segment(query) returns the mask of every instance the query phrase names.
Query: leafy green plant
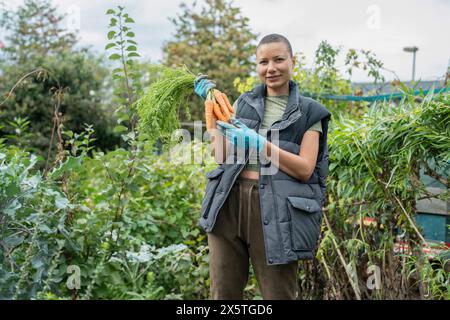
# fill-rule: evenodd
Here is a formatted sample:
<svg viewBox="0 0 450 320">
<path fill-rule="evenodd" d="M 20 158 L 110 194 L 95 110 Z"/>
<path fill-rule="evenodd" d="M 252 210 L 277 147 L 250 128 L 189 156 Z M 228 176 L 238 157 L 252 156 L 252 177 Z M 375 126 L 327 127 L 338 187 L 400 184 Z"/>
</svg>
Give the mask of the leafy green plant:
<svg viewBox="0 0 450 320">
<path fill-rule="evenodd" d="M 112 149 L 119 140 L 112 133 L 110 108 L 106 109 L 102 101 L 107 92 L 105 87 L 108 71 L 100 56 L 95 55 L 88 49 L 77 46 L 77 33 L 67 30 L 63 15 L 50 0 L 27 0 L 14 8 L 10 6 L 3 7 L 0 11 L 0 27 L 5 35 L 4 46 L 0 55 L 0 68 L 2 72 L 2 81 L 0 81 L 1 105 L 0 122 L 5 125 L 0 131 L 0 135 L 15 135 L 15 127 L 8 125 L 8 122 L 14 122 L 14 118 L 25 118 L 29 121 L 28 132 L 34 136 L 26 147 L 50 162 L 55 159 L 57 151 L 55 151 L 56 139 L 52 141 L 52 136 L 55 132 L 54 119 L 58 117 L 65 124 L 66 128 L 78 133 L 84 131 L 84 123 L 92 124 L 96 133 L 96 146 L 105 150 Z M 43 168 L 46 164 L 38 162 L 38 167 Z M 49 158 L 48 149 L 53 149 Z M 14 140 L 5 142 L 15 144 Z"/>
<path fill-rule="evenodd" d="M 33 168 L 36 164 L 37 158 L 20 152 L 12 148 L 0 153 L 1 163 L 0 178 L 1 184 L 1 205 L 0 212 L 1 228 L 0 243 L 2 247 L 1 254 L 1 262 L 0 280 L 3 298 L 31 298 L 35 296 L 37 291 L 41 287 L 54 252 L 56 252 L 57 241 L 64 239 L 64 236 L 55 236 L 58 230 L 63 234 L 67 234 L 65 228 L 65 217 L 68 209 L 74 209 L 64 194 L 49 181 L 43 180 L 41 173 L 32 173 Z M 68 245 L 72 243 L 70 239 L 66 239 Z"/>
<path fill-rule="evenodd" d="M 6 137 L 10 142 L 10 143 L 22 148 L 27 147 L 30 143 L 32 135 L 28 130 L 30 122 L 26 117 L 24 118 L 18 117 L 14 117 L 13 121 L 7 121 L 7 124 L 12 127 L 14 134 L 5 135 Z"/>
<path fill-rule="evenodd" d="M 328 284 L 329 294 L 335 298 L 381 298 L 398 299 L 416 297 L 415 289 L 420 289 L 418 295 L 425 291 L 421 286 L 431 286 L 431 290 L 436 289 L 435 281 L 436 277 L 422 251 L 422 246 L 428 246 L 414 220 L 416 200 L 428 193 L 420 179 L 419 168 L 427 166 L 427 159 L 433 159 L 441 166 L 448 166 L 450 144 L 446 137 L 450 137 L 450 103 L 448 95 L 433 96 L 429 94 L 418 102 L 410 95 L 394 108 L 389 102 L 374 104 L 368 113 L 357 121 L 349 117 L 342 116 L 334 120 L 330 132 L 330 174 L 328 183 L 329 197 L 325 215 L 322 238 L 318 253 L 318 262 L 325 272 L 322 281 Z M 365 280 L 367 267 L 372 265 L 380 266 L 383 279 L 381 289 L 372 291 L 367 290 Z M 409 282 L 407 264 L 411 259 L 416 261 L 415 267 L 422 280 L 419 287 Z M 398 234 L 402 234 L 402 242 L 406 243 L 413 253 L 409 255 L 397 255 L 394 251 Z M 434 291 L 433 297 L 443 297 L 448 293 L 441 285 L 441 292 Z M 352 272 L 348 269 L 350 265 L 354 266 Z"/>
<path fill-rule="evenodd" d="M 135 103 L 140 116 L 140 130 L 148 134 L 149 138 L 154 141 L 159 138 L 166 142 L 168 141 L 174 130 L 179 129 L 180 125 L 178 117 L 178 110 L 187 99 L 193 93 L 195 76 L 186 69 L 177 69 L 162 67 L 162 73 L 161 79 L 151 84 L 145 96 L 144 96 Z M 189 109 L 186 103 L 185 108 L 186 114 L 189 115 Z"/>
<path fill-rule="evenodd" d="M 115 9 L 111 9 L 107 10 L 106 14 L 111 15 L 109 29 L 107 36 L 110 42 L 105 46 L 105 50 L 114 52 L 108 58 L 114 62 L 119 62 L 120 66 L 114 68 L 112 78 L 119 84 L 114 90 L 114 94 L 116 95 L 121 106 L 116 112 L 119 120 L 119 125 L 115 127 L 114 132 L 119 133 L 127 131 L 127 127 L 120 123 L 125 124 L 129 122 L 131 126 L 131 132 L 133 132 L 137 121 L 137 116 L 135 111 L 132 107 L 134 102 L 142 93 L 141 79 L 140 70 L 137 70 L 136 59 L 140 57 L 135 39 L 135 34 L 129 26 L 136 22 L 124 11 L 124 7 L 119 6 Z"/>
</svg>

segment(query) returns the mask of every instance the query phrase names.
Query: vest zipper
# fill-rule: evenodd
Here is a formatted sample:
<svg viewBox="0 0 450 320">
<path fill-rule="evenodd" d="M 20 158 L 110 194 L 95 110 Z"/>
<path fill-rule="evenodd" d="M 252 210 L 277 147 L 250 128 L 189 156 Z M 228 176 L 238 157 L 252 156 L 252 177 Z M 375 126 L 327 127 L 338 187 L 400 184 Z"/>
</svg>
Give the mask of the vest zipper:
<svg viewBox="0 0 450 320">
<path fill-rule="evenodd" d="M 286 117 L 286 119 L 281 119 L 274 122 L 269 129 L 269 131 L 272 131 L 273 129 L 282 130 L 284 129 L 296 121 L 303 115 L 302 112 L 297 109 L 293 109 Z M 275 127 L 273 126 L 282 121 L 286 121 L 294 112 L 298 112 L 299 114 L 289 121 L 282 126 L 278 128 L 273 128 Z"/>
<path fill-rule="evenodd" d="M 278 208 L 275 197 L 274 192 L 273 184 L 273 180 L 271 176 L 268 176 L 267 179 L 268 179 L 270 184 L 275 214 L 276 223 L 277 235 L 280 239 L 279 244 L 279 248 L 282 256 L 281 260 L 284 261 L 286 260 L 283 246 L 283 242 L 281 236 L 281 230 L 278 222 L 279 220 L 279 215 Z M 265 246 L 267 261 L 270 264 L 269 260 L 273 260 L 268 254 L 269 251 L 266 244 L 266 239 L 264 226 L 264 222 L 265 218 L 263 215 L 264 209 L 263 211 L 263 206 L 262 197 L 260 193 L 260 199 L 261 217 L 263 236 Z M 259 180 L 261 183 L 261 165 L 259 168 Z M 272 139 L 268 139 L 269 142 Z M 279 119 L 277 122 L 280 121 Z"/>
<path fill-rule="evenodd" d="M 281 231 L 279 223 L 278 224 L 279 218 L 279 212 L 274 193 L 273 183 L 273 179 L 270 177 L 268 177 L 272 191 L 272 195 L 276 221 L 276 226 L 278 237 L 281 237 Z M 285 118 L 286 119 L 281 119 L 274 122 L 269 130 L 270 132 L 275 124 L 282 121 L 286 121 L 295 111 L 299 112 L 299 114 L 279 128 L 273 128 L 276 129 L 281 130 L 287 127 L 291 124 L 296 121 L 302 116 L 302 112 L 297 109 L 292 110 Z M 279 248 L 282 256 L 281 260 L 286 260 L 286 256 L 284 251 L 282 238 L 279 242 Z M 260 195 L 260 199 L 261 215 L 263 212 L 262 197 Z M 261 166 L 259 171 L 260 175 L 259 178 L 261 182 Z M 264 227 L 264 223 L 262 227 L 263 229 L 263 233 L 265 236 Z M 267 258 L 269 261 L 270 257 L 267 254 Z M 271 137 L 267 140 L 271 142 Z M 263 216 L 261 220 L 263 222 L 264 218 Z M 266 241 L 266 237 L 264 237 L 264 242 Z M 265 249 L 267 248 L 265 244 Z M 266 250 L 266 255 L 268 251 Z"/>
</svg>

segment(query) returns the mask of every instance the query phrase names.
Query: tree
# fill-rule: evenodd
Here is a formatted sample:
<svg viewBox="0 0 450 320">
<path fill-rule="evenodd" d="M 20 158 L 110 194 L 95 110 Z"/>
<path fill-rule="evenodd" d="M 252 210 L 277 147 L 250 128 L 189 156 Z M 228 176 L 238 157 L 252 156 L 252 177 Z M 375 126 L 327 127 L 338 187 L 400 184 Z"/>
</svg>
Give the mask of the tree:
<svg viewBox="0 0 450 320">
<path fill-rule="evenodd" d="M 46 56 L 72 49 L 77 41 L 77 37 L 75 33 L 61 28 L 61 23 L 65 17 L 57 12 L 57 8 L 51 4 L 51 0 L 25 0 L 24 4 L 18 8 L 16 12 L 2 8 L 0 16 L 0 26 L 9 33 L 6 39 L 9 44 L 3 49 L 8 59 L 18 63 L 22 63 L 37 56 Z M 0 6 L 4 6 L 3 1 Z"/>
<path fill-rule="evenodd" d="M 57 13 L 57 9 L 47 0 L 28 0 L 14 12 L 1 12 L 0 17 L 0 24 L 7 32 L 4 48 L 0 50 L 0 54 L 3 58 L 0 63 L 0 124 L 13 124 L 15 117 L 26 118 L 29 122 L 28 129 L 33 135 L 28 148 L 47 158 L 53 129 L 55 105 L 59 103 L 59 110 L 65 128 L 79 134 L 84 131 L 85 123 L 94 125 L 96 146 L 102 149 L 112 149 L 120 140 L 112 134 L 112 116 L 101 106 L 108 70 L 101 62 L 101 58 L 94 56 L 87 48 L 75 49 L 76 35 L 60 27 L 64 16 Z M 15 128 L 10 125 L 5 125 L 0 131 L 0 135 L 14 135 Z M 60 92 L 59 101 L 55 99 L 55 92 Z M 57 150 L 53 145 L 53 151 Z"/>
<path fill-rule="evenodd" d="M 233 99 L 237 98 L 238 94 L 233 85 L 234 79 L 247 77 L 253 69 L 252 57 L 255 53 L 256 47 L 254 43 L 257 37 L 249 28 L 249 19 L 242 16 L 240 8 L 233 6 L 228 0 L 205 0 L 200 13 L 196 12 L 196 2 L 190 7 L 184 3 L 179 6 L 183 12 L 176 17 L 170 19 L 176 28 L 175 39 L 165 43 L 163 48 L 165 65 L 174 66 L 187 66 L 189 70 L 195 73 L 204 73 L 216 82 L 221 91 L 225 92 Z M 201 112 L 191 108 L 194 117 L 201 118 Z"/>
</svg>

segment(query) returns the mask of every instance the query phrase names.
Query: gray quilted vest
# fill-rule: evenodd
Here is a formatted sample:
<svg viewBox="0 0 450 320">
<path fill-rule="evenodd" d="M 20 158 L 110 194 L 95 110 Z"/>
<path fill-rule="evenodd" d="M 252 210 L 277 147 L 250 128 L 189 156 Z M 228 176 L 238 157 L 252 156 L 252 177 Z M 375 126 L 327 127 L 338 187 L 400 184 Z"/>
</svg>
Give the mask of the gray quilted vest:
<svg viewBox="0 0 450 320">
<path fill-rule="evenodd" d="M 276 144 L 282 149 L 298 155 L 300 151 L 300 143 L 306 130 L 316 122 L 321 121 L 323 132 L 320 139 L 318 159 L 315 169 L 309 180 L 305 182 L 298 180 L 279 170 L 272 174 L 263 174 L 263 170 L 269 170 L 271 163 L 261 164 L 259 182 L 261 214 L 267 262 L 268 265 L 284 264 L 301 259 L 312 259 L 317 246 L 322 218 L 322 207 L 325 201 L 326 193 L 326 180 L 328 172 L 328 156 L 327 139 L 328 125 L 331 115 L 328 110 L 315 100 L 301 96 L 296 83 L 290 80 L 290 91 L 287 105 L 284 113 L 280 120 L 274 122 L 267 132 L 267 140 Z M 206 174 L 208 181 L 203 200 L 199 224 L 207 233 L 213 229 L 220 209 L 226 200 L 234 183 L 248 160 L 248 152 L 239 151 L 235 148 L 224 163 Z M 236 117 L 250 128 L 259 130 L 264 112 L 264 101 L 266 93 L 266 85 L 258 85 L 252 90 L 241 95 L 237 102 L 237 112 Z"/>
</svg>

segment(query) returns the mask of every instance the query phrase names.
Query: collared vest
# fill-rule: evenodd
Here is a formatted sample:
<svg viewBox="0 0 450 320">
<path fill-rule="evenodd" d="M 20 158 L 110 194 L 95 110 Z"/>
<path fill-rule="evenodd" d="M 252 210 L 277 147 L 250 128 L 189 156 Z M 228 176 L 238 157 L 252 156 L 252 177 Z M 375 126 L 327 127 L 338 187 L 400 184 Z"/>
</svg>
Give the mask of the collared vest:
<svg viewBox="0 0 450 320">
<path fill-rule="evenodd" d="M 317 162 L 313 173 L 308 181 L 301 181 L 280 170 L 269 162 L 261 164 L 259 176 L 259 186 L 261 217 L 266 255 L 268 265 L 286 264 L 297 260 L 313 258 L 320 232 L 322 217 L 322 207 L 325 203 L 326 181 L 328 170 L 328 156 L 327 139 L 328 125 L 331 115 L 329 111 L 315 100 L 300 95 L 297 83 L 290 81 L 288 102 L 282 118 L 274 123 L 267 131 L 267 140 L 275 144 L 281 149 L 298 155 L 300 151 L 300 144 L 304 134 L 314 123 L 321 121 L 323 133 L 320 138 Z M 248 152 L 243 152 L 235 147 L 233 152 L 229 154 L 225 162 L 206 174 L 208 181 L 203 199 L 199 224 L 206 232 L 210 232 L 214 227 L 219 212 L 227 198 L 234 183 L 250 157 Z M 241 95 L 237 101 L 237 111 L 236 118 L 252 129 L 259 130 L 264 113 L 264 103 L 266 92 L 266 86 L 262 84 L 257 86 L 252 90 Z"/>
</svg>

